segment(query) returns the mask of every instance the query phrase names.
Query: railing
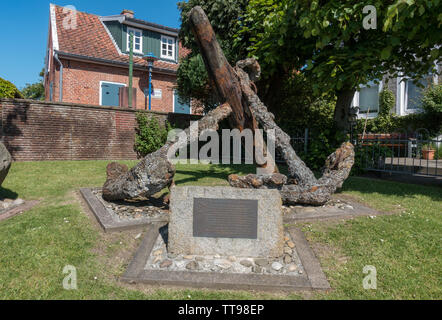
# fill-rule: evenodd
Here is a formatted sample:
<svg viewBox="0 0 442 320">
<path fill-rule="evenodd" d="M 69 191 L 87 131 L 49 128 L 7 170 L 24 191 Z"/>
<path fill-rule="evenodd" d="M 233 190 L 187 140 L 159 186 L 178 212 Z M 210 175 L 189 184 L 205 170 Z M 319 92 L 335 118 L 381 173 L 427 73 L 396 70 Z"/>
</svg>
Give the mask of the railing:
<svg viewBox="0 0 442 320">
<path fill-rule="evenodd" d="M 412 175 L 435 176 L 442 176 L 442 139 L 440 135 L 435 138 L 430 138 L 428 131 L 424 129 L 421 129 L 412 134 L 399 133 L 383 134 L 374 134 L 358 135 L 355 142 L 357 153 L 360 158 L 362 168 L 369 171 L 387 172 Z"/>
<path fill-rule="evenodd" d="M 291 136 L 291 144 L 293 148 L 298 155 L 302 154 L 306 155 L 308 153 L 309 143 L 311 140 L 310 133 L 308 128 L 307 128 L 302 131 L 304 132 L 300 131 L 296 134 Z M 285 163 L 285 162 L 282 157 L 278 152 L 276 149 L 275 160 L 275 162 L 278 163 Z"/>
<path fill-rule="evenodd" d="M 351 142 L 355 145 L 356 161 L 359 168 L 368 171 L 382 172 L 412 175 L 419 175 L 437 177 L 442 177 L 442 135 L 438 135 L 434 138 L 430 138 L 430 133 L 425 129 L 420 129 L 415 132 L 410 134 L 405 131 L 397 133 L 390 133 L 376 134 L 368 133 L 363 135 L 356 132 L 351 132 Z M 318 132 L 312 132 L 308 129 L 299 131 L 297 134 L 291 136 L 291 144 L 295 151 L 304 161 L 308 158 L 312 144 L 318 145 L 317 142 L 322 143 L 319 139 Z M 247 157 L 243 145 L 241 148 L 241 163 L 250 163 L 253 159 L 253 155 Z M 286 163 L 276 149 L 275 159 L 277 164 L 281 164 Z M 231 148 L 228 160 L 233 161 L 233 147 L 231 142 Z M 222 162 L 222 154 L 220 153 L 220 162 Z M 340 147 L 338 143 L 334 148 Z M 222 150 L 221 143 L 219 152 Z M 329 143 L 325 141 L 323 143 Z"/>
</svg>

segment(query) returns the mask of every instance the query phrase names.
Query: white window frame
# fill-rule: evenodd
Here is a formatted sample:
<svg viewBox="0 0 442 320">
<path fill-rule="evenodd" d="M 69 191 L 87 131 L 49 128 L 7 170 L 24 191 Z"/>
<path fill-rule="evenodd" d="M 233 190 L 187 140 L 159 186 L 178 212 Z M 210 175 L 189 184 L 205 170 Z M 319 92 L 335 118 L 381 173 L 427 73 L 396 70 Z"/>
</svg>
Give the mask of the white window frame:
<svg viewBox="0 0 442 320">
<path fill-rule="evenodd" d="M 161 58 L 175 61 L 176 49 L 176 38 L 163 35 L 161 35 L 160 52 Z M 169 45 L 168 42 L 170 40 L 172 40 L 173 44 L 171 45 L 173 46 L 172 51 L 172 57 L 171 57 L 167 55 L 163 55 L 163 49 L 162 47 L 163 43 L 163 39 L 165 39 L 167 40 L 167 45 Z M 165 50 L 168 51 L 168 49 Z"/>
<path fill-rule="evenodd" d="M 415 109 L 408 109 L 408 88 L 407 83 L 408 81 L 412 81 L 413 79 L 409 77 L 403 77 L 403 76 L 397 78 L 397 83 L 398 93 L 396 98 L 399 103 L 398 107 L 399 115 L 405 115 L 422 112 L 423 111 L 419 108 Z M 432 80 L 433 80 L 433 84 L 437 84 L 438 79 L 437 75 L 433 75 Z"/>
<path fill-rule="evenodd" d="M 359 107 L 360 105 L 359 96 L 360 92 L 358 91 L 356 91 L 352 101 L 352 107 Z M 368 119 L 372 119 L 377 117 L 379 112 L 379 108 L 377 112 L 374 112 L 368 113 Z M 377 85 L 378 85 L 378 99 L 381 91 L 382 91 L 383 87 L 383 81 L 379 81 L 379 84 L 374 84 Z M 364 119 L 367 117 L 367 113 L 363 112 L 365 113 L 358 113 L 358 119 Z M 361 89 L 365 87 L 369 87 L 366 85 L 361 85 L 360 84 L 359 89 Z"/>
<path fill-rule="evenodd" d="M 408 109 L 408 95 L 406 83 L 407 80 L 413 80 L 409 77 L 399 76 L 397 78 L 397 92 L 396 99 L 398 107 L 397 114 L 401 116 L 421 112 L 421 109 Z M 438 82 L 439 65 L 435 62 L 436 73 L 434 73 L 432 78 L 433 84 L 437 84 Z"/>
<path fill-rule="evenodd" d="M 404 110 L 406 114 L 410 114 L 422 111 L 418 108 L 414 109 L 409 109 L 408 106 L 408 90 L 409 82 L 414 80 L 411 78 L 404 78 L 404 81 L 402 82 L 404 87 L 403 95 L 404 101 L 403 99 L 404 106 Z"/>
<path fill-rule="evenodd" d="M 143 31 L 140 29 L 129 27 L 127 29 L 127 51 L 130 52 L 130 31 L 133 31 L 134 33 L 133 52 L 136 53 L 143 54 Z M 135 32 L 139 32 L 141 34 L 140 39 L 140 50 L 136 50 L 135 47 Z"/>
<path fill-rule="evenodd" d="M 123 83 L 114 82 L 110 81 L 100 81 L 99 84 L 99 105 L 102 106 L 102 84 L 105 83 L 120 85 L 125 86 L 123 87 L 127 87 L 127 85 Z"/>
</svg>

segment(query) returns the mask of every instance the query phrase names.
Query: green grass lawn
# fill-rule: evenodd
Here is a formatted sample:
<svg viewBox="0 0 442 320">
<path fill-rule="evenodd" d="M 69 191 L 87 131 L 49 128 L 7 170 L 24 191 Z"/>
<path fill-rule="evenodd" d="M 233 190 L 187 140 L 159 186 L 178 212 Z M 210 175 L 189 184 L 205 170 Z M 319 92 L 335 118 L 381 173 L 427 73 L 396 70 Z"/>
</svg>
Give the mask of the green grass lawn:
<svg viewBox="0 0 442 320">
<path fill-rule="evenodd" d="M 118 276 L 124 272 L 130 257 L 138 246 L 142 238 L 135 239 L 140 230 L 113 234 L 104 234 L 90 215 L 84 209 L 77 192 L 79 187 L 100 186 L 104 181 L 107 161 L 66 161 L 62 162 L 42 162 L 14 163 L 0 191 L 1 197 L 39 199 L 40 203 L 29 211 L 0 223 L 0 299 L 200 299 L 309 298 L 332 299 L 353 298 L 407 299 L 442 298 L 442 253 L 440 248 L 442 229 L 442 190 L 438 188 L 352 177 L 345 183 L 343 192 L 377 209 L 396 214 L 371 218 L 363 217 L 352 220 L 333 222 L 317 222 L 301 225 L 319 258 L 333 289 L 326 293 L 266 294 L 262 293 L 176 289 L 142 286 L 131 286 L 118 282 Z M 245 174 L 254 170 L 249 166 L 178 165 L 176 179 L 176 184 L 227 185 L 226 179 L 229 173 Z M 64 290 L 62 286 L 64 275 L 62 271 L 65 265 L 74 265 L 78 273 L 78 290 Z M 363 268 L 366 264 L 377 267 L 377 290 L 366 290 L 362 289 Z M 130 166 L 136 162 L 125 162 Z"/>
</svg>

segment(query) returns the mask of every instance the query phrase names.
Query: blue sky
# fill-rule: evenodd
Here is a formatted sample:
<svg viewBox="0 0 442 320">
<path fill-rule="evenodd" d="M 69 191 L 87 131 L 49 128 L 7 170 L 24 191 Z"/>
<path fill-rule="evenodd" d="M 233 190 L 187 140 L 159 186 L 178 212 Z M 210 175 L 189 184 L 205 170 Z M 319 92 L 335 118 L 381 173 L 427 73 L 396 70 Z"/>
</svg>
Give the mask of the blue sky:
<svg viewBox="0 0 442 320">
<path fill-rule="evenodd" d="M 48 33 L 49 11 L 49 4 L 53 3 L 61 6 L 72 5 L 78 10 L 99 15 L 109 15 L 118 14 L 124 9 L 134 10 L 136 18 L 172 27 L 179 28 L 180 24 L 177 6 L 177 0 L 132 0 L 128 1 L 94 0 L 47 1 L 43 0 L 12 0 L 10 1 L 2 1 L 0 13 L 0 25 L 2 45 L 0 52 L 0 77 L 13 82 L 20 90 L 27 83 L 32 83 L 38 81 L 38 75 L 43 67 Z"/>
</svg>

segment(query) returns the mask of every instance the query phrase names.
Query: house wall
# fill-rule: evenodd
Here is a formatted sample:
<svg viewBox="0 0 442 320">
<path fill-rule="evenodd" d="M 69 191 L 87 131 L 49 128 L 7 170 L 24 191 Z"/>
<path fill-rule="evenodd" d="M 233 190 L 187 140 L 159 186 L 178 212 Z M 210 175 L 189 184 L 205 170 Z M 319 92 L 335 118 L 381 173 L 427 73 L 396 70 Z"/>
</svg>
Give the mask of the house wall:
<svg viewBox="0 0 442 320">
<path fill-rule="evenodd" d="M 161 33 L 149 30 L 144 30 L 134 27 L 120 24 L 119 22 L 113 21 L 105 21 L 104 24 L 108 29 L 112 36 L 116 44 L 122 52 L 128 54 L 129 50 L 127 43 L 128 31 L 127 33 L 128 28 L 139 29 L 142 33 L 142 48 L 143 54 L 134 53 L 135 56 L 142 56 L 150 52 L 152 52 L 155 56 L 161 60 L 167 61 L 169 59 L 161 59 Z M 177 37 L 172 36 L 164 34 L 166 36 L 171 37 L 175 39 L 175 58 L 171 61 L 178 62 L 178 58 L 181 54 L 181 46 L 178 45 L 178 41 Z"/>
<path fill-rule="evenodd" d="M 45 94 L 46 100 L 50 100 L 50 88 L 51 82 L 53 85 L 54 77 L 54 60 L 52 56 L 53 50 L 53 44 L 52 35 L 51 31 L 49 31 L 48 42 L 47 55 L 48 53 L 47 62 L 47 74 L 46 74 L 44 86 L 45 90 Z"/>
<path fill-rule="evenodd" d="M 67 103 L 56 103 L 16 99 L 0 99 L 0 132 L 1 140 L 7 148 L 15 161 L 67 160 L 136 159 L 137 155 L 133 149 L 134 145 L 136 122 L 134 109 L 73 104 Z M 182 114 L 153 112 L 146 112 L 147 115 L 158 119 L 160 124 L 164 124 L 166 120 L 176 127 L 183 128 L 188 127 L 191 120 L 196 120 L 200 117 Z"/>
<path fill-rule="evenodd" d="M 392 112 L 400 116 L 402 116 L 417 112 L 420 110 L 418 109 L 407 110 L 405 106 L 407 98 L 406 89 L 406 85 L 403 77 L 391 77 L 391 79 L 388 75 L 383 77 L 382 82 L 379 86 L 379 92 L 385 87 L 392 91 L 395 96 L 395 106 Z M 429 83 L 438 84 L 442 84 L 442 77 L 437 74 L 432 74 L 428 76 L 427 81 Z M 358 92 L 356 92 L 351 106 L 359 106 L 358 98 Z M 369 119 L 377 117 L 378 113 L 370 113 L 368 116 Z M 364 119 L 366 118 L 366 114 L 361 112 L 358 116 L 359 119 L 363 118 Z M 438 73 L 440 73 L 442 69 L 441 63 L 437 67 Z"/>
<path fill-rule="evenodd" d="M 128 69 L 72 60 L 60 59 L 63 64 L 63 102 L 97 105 L 100 105 L 100 81 L 104 81 L 129 84 Z M 152 98 L 152 111 L 173 112 L 173 91 L 176 81 L 176 76 L 156 73 L 152 73 L 152 81 L 153 89 L 162 89 L 162 99 Z M 148 99 L 145 98 L 144 91 L 148 86 L 148 75 L 146 71 L 134 70 L 133 85 L 137 90 L 137 109 L 144 109 Z M 58 64 L 55 64 L 55 73 L 48 78 L 53 82 L 53 101 L 59 101 L 59 81 L 60 68 Z M 49 95 L 47 95 L 45 100 L 49 101 Z"/>
</svg>

